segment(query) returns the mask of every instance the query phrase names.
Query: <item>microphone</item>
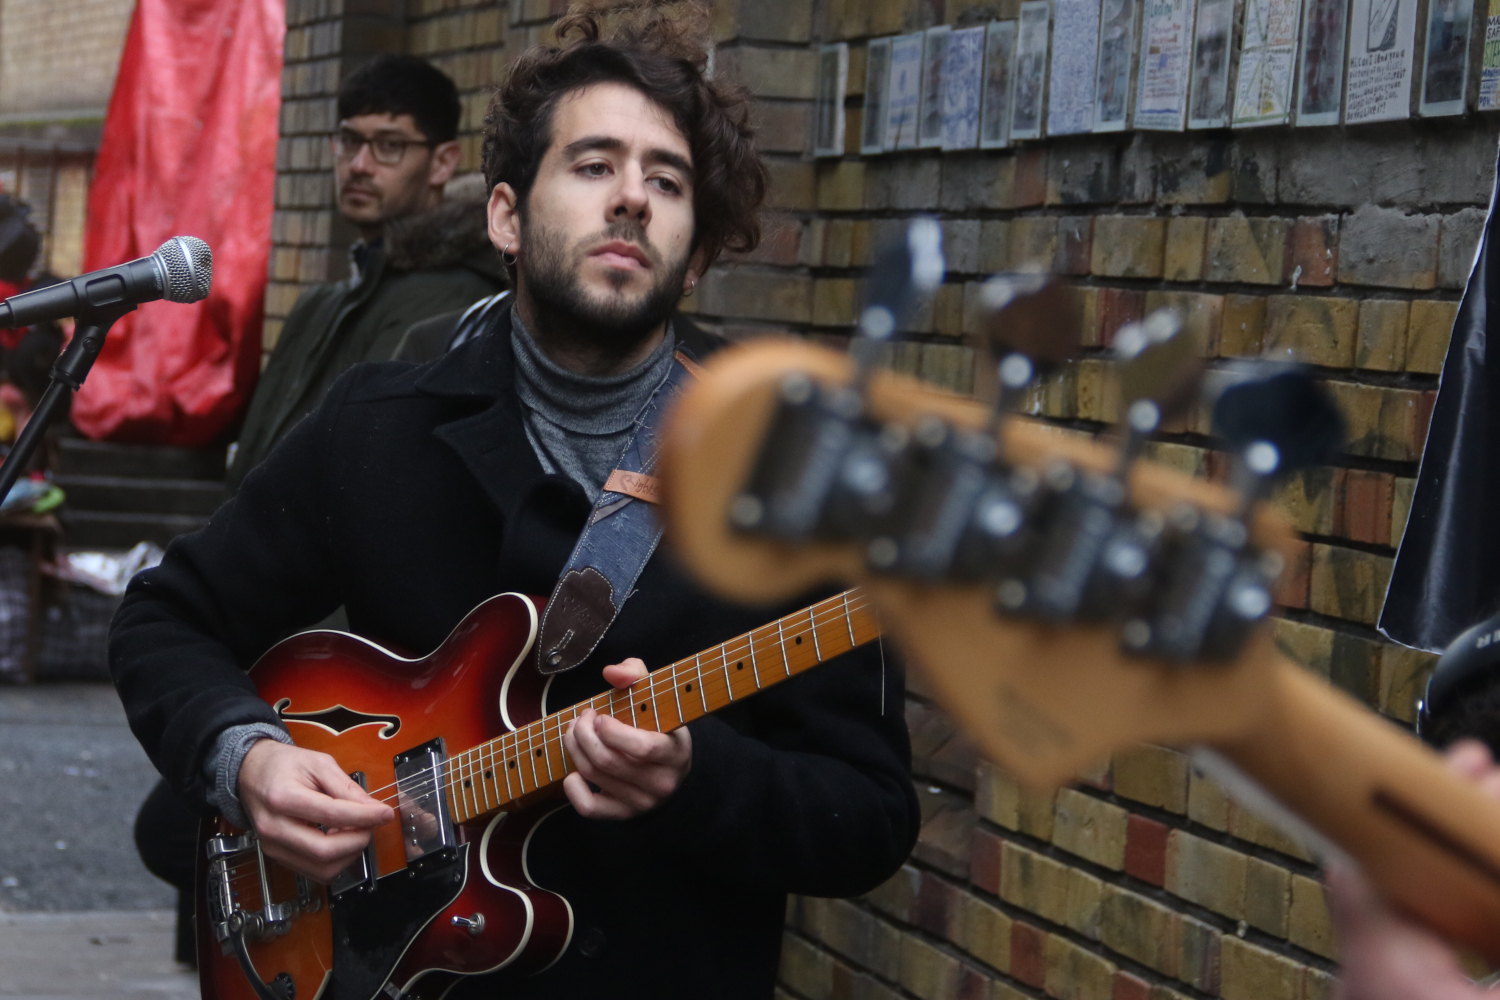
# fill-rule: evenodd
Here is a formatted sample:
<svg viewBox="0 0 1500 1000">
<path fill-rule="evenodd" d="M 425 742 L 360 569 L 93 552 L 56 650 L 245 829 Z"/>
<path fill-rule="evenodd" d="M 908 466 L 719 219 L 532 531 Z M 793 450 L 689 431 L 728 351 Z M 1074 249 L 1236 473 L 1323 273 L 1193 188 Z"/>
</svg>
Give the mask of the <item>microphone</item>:
<svg viewBox="0 0 1500 1000">
<path fill-rule="evenodd" d="M 99 270 L 56 284 L 18 294 L 0 303 L 0 328 L 18 328 L 111 307 L 125 307 L 125 311 L 141 303 L 164 298 L 171 302 L 190 303 L 204 299 L 209 293 L 212 276 L 212 251 L 204 241 L 191 236 L 178 236 L 170 239 L 148 256 L 116 266 Z"/>
</svg>

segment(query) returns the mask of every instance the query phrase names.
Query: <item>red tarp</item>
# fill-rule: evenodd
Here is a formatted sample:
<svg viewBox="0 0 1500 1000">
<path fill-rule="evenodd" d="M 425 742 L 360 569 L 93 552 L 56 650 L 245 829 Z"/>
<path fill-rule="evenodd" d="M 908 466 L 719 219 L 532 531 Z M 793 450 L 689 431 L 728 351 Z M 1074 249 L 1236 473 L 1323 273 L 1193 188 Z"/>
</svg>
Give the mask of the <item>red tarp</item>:
<svg viewBox="0 0 1500 1000">
<path fill-rule="evenodd" d="M 88 207 L 84 270 L 110 266 L 150 253 L 172 235 L 192 235 L 206 240 L 214 252 L 212 295 L 197 305 L 150 302 L 116 324 L 72 408 L 73 421 L 84 434 L 99 439 L 200 446 L 212 441 L 241 410 L 257 379 L 274 191 L 285 0 L 137 0 L 106 120 Z"/>
</svg>

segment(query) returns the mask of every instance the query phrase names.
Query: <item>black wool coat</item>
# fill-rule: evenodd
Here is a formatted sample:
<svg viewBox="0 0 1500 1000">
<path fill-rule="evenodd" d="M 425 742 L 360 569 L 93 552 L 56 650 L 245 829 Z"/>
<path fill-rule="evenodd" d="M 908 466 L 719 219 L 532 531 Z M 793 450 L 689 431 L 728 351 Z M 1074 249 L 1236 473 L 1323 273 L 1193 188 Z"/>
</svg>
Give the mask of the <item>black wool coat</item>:
<svg viewBox="0 0 1500 1000">
<path fill-rule="evenodd" d="M 206 799 L 201 764 L 218 733 L 232 724 L 276 720 L 244 672 L 272 643 L 345 605 L 352 630 L 409 651 L 431 651 L 474 605 L 501 591 L 549 594 L 590 509 L 582 488 L 562 477 L 544 474 L 523 432 L 509 337 L 489 333 L 422 367 L 396 362 L 359 365 L 337 381 L 324 403 L 297 426 L 201 531 L 174 541 L 160 566 L 134 579 L 112 627 L 110 664 L 135 734 L 171 786 L 200 804 Z M 871 889 L 897 870 L 915 841 L 920 818 L 911 781 L 900 677 L 874 643 L 691 724 L 693 762 L 683 786 L 657 810 L 628 821 L 589 821 L 567 808 L 542 827 L 533 843 L 531 872 L 540 884 L 568 896 L 577 920 L 573 946 L 552 969 L 503 993 L 479 978 L 461 986 L 450 996 L 526 998 L 769 998 L 773 992 L 786 893 L 848 897 Z M 600 666 L 638 655 L 653 669 L 742 633 L 819 596 L 771 609 L 731 606 L 705 593 L 659 551 L 648 564 L 621 615 L 589 662 L 555 680 L 549 703 L 568 704 L 604 690 Z M 700 358 L 717 344 L 687 324 L 678 324 L 681 347 Z M 508 313 L 493 328 L 509 331 Z"/>
</svg>

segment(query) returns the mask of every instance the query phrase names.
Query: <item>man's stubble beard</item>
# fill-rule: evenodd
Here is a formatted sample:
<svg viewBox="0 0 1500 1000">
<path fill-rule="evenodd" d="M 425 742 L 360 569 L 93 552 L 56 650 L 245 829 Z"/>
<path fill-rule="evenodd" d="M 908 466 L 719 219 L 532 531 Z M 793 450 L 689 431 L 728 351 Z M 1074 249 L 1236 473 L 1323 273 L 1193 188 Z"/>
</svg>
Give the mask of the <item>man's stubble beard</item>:
<svg viewBox="0 0 1500 1000">
<path fill-rule="evenodd" d="M 658 250 L 649 243 L 642 227 L 632 219 L 611 223 L 603 233 L 566 245 L 563 236 L 555 231 L 528 225 L 523 215 L 520 226 L 526 253 L 517 266 L 533 310 L 534 336 L 562 347 L 585 350 L 607 363 L 617 363 L 631 356 L 649 335 L 670 317 L 682 296 L 683 281 L 689 267 L 690 251 L 685 251 L 680 261 L 666 263 Z M 630 273 L 622 270 L 610 274 L 609 282 L 616 293 L 601 301 L 583 287 L 580 274 L 584 257 L 575 255 L 577 247 L 597 245 L 614 240 L 628 241 L 641 248 L 650 260 L 654 280 L 643 296 L 629 300 L 617 293 L 629 281 Z"/>
</svg>

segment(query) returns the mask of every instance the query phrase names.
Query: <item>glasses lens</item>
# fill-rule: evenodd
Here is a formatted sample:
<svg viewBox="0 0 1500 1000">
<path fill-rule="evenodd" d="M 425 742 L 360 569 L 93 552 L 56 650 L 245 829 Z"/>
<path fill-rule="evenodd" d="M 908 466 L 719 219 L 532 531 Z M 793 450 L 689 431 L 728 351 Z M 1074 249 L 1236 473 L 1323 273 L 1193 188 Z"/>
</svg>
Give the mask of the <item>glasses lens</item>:
<svg viewBox="0 0 1500 1000">
<path fill-rule="evenodd" d="M 360 149 L 366 141 L 360 134 L 344 129 L 332 137 L 332 144 L 335 154 L 342 160 L 349 160 L 357 156 Z"/>
<path fill-rule="evenodd" d="M 408 143 L 402 139 L 381 136 L 370 140 L 371 151 L 377 162 L 387 165 L 393 165 L 401 160 Z"/>
</svg>

